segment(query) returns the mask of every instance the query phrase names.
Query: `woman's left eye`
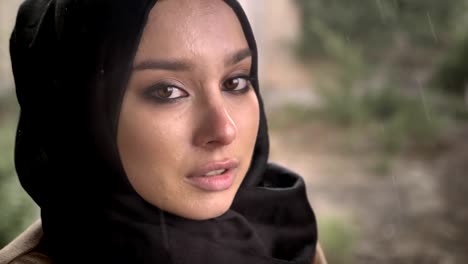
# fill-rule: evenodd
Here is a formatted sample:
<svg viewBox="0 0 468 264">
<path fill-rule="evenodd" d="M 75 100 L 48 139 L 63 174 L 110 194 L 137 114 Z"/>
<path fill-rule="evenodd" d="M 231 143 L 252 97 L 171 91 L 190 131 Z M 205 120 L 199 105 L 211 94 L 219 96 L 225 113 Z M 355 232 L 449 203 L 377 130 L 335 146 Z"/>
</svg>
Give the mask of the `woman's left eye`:
<svg viewBox="0 0 468 264">
<path fill-rule="evenodd" d="M 160 103 L 169 103 L 174 102 L 180 99 L 184 98 L 188 96 L 188 93 L 184 90 L 172 84 L 163 82 L 162 83 L 156 84 L 156 85 L 149 88 L 144 92 L 144 96 L 147 98 L 155 100 Z"/>
<path fill-rule="evenodd" d="M 250 87 L 250 79 L 252 79 L 248 76 L 239 76 L 231 78 L 230 78 L 223 82 L 223 90 L 231 92 L 240 93 L 248 91 Z"/>
</svg>

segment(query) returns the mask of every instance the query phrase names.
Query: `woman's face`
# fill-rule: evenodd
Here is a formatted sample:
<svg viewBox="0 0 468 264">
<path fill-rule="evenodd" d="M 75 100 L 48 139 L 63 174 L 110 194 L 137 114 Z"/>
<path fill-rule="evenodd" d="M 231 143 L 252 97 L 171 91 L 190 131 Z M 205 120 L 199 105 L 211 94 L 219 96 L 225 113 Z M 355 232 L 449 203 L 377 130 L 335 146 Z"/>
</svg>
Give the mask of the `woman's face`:
<svg viewBox="0 0 468 264">
<path fill-rule="evenodd" d="M 221 0 L 160 0 L 151 11 L 133 63 L 133 71 L 124 96 L 119 121 L 117 142 L 121 159 L 128 178 L 132 186 L 146 201 L 163 210 L 191 219 L 207 219 L 219 216 L 228 210 L 238 189 L 248 170 L 252 156 L 259 124 L 259 107 L 256 95 L 249 81 L 252 58 L 241 25 L 232 9 Z"/>
</svg>

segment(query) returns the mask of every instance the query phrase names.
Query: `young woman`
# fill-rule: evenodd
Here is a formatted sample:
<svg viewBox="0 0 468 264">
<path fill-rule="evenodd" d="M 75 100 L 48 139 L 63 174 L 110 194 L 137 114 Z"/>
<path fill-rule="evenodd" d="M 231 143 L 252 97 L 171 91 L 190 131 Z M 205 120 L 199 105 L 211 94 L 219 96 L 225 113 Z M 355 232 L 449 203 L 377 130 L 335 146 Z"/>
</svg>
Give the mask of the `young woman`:
<svg viewBox="0 0 468 264">
<path fill-rule="evenodd" d="M 22 185 L 41 208 L 41 220 L 0 253 L 0 263 L 279 263 L 325 263 L 318 247 L 315 216 L 307 200 L 304 182 L 300 177 L 284 168 L 268 163 L 268 143 L 267 126 L 257 79 L 257 48 L 247 19 L 237 1 L 203 0 L 28 0 L 21 6 L 11 41 L 11 56 L 21 114 L 17 131 L 15 161 Z"/>
</svg>

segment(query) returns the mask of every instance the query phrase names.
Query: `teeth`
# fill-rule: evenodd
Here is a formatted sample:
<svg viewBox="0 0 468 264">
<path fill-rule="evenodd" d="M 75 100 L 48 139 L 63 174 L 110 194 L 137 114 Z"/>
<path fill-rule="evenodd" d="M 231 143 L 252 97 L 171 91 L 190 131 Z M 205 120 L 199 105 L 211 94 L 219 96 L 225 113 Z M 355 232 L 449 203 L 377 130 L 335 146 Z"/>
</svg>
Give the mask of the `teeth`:
<svg viewBox="0 0 468 264">
<path fill-rule="evenodd" d="M 225 169 L 219 169 L 221 170 L 217 170 L 211 171 L 205 174 L 205 176 L 212 176 L 219 175 L 225 172 L 227 170 Z"/>
</svg>

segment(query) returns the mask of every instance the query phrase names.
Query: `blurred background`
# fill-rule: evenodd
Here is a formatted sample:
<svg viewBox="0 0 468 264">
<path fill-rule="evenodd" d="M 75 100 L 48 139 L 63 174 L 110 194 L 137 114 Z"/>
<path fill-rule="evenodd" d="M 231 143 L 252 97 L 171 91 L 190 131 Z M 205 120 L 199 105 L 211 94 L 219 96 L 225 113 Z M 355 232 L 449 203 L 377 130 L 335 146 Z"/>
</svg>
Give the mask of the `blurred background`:
<svg viewBox="0 0 468 264">
<path fill-rule="evenodd" d="M 356 1 L 332 0 L 241 0 L 252 23 L 259 46 L 261 84 L 269 121 L 272 160 L 299 172 L 305 179 L 310 202 L 316 213 L 319 225 L 319 238 L 331 264 L 350 263 L 387 263 L 468 264 L 468 183 L 468 75 L 468 0 L 368 0 Z M 18 111 L 9 61 L 8 42 L 20 0 L 0 0 L 0 248 L 38 217 L 38 210 L 16 180 L 13 160 L 14 140 Z"/>
<path fill-rule="evenodd" d="M 39 210 L 32 200 L 24 191 L 20 185 L 16 175 L 14 164 L 14 144 L 16 129 L 19 113 L 19 108 L 16 100 L 13 77 L 11 72 L 11 68 L 9 50 L 9 38 L 14 25 L 15 18 L 18 7 L 22 1 L 18 0 L 0 0 L 0 249 L 21 232 L 30 224 L 39 217 Z"/>
</svg>

